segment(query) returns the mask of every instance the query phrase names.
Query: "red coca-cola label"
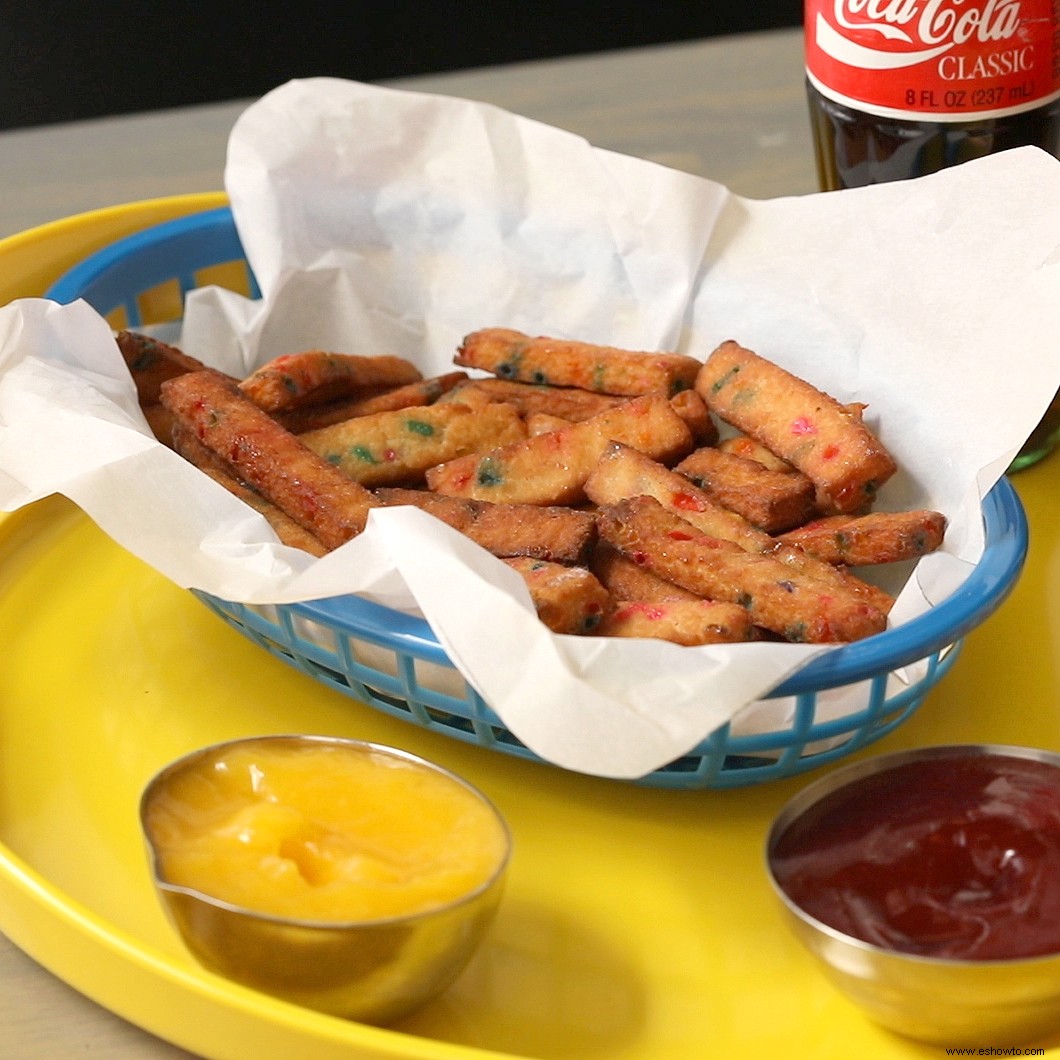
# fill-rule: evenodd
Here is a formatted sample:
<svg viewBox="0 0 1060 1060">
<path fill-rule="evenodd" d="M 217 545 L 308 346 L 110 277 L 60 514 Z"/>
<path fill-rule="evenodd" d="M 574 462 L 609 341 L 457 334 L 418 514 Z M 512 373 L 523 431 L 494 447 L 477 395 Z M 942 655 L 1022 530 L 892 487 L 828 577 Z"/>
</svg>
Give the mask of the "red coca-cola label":
<svg viewBox="0 0 1060 1060">
<path fill-rule="evenodd" d="M 877 115 L 949 121 L 1002 116 L 1035 108 L 1060 96 L 1060 40 L 1060 0 L 805 0 L 806 69 L 809 79 L 818 90 L 835 101 Z"/>
</svg>

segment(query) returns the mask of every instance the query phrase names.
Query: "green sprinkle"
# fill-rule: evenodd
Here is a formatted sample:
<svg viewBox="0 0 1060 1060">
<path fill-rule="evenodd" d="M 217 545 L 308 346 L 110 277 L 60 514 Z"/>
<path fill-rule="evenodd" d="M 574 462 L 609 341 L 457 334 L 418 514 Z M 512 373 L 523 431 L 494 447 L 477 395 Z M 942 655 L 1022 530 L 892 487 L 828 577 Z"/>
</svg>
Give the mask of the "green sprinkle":
<svg viewBox="0 0 1060 1060">
<path fill-rule="evenodd" d="M 502 468 L 494 458 L 485 456 L 479 464 L 476 477 L 479 485 L 489 487 L 500 485 L 504 482 L 504 476 Z"/>
<path fill-rule="evenodd" d="M 355 445 L 349 449 L 350 455 L 363 462 L 371 464 L 375 464 L 379 462 L 373 455 L 371 451 L 367 446 L 361 445 Z"/>
<path fill-rule="evenodd" d="M 535 384 L 542 385 L 546 385 L 550 382 L 546 373 L 539 369 L 531 373 L 530 381 Z"/>
<path fill-rule="evenodd" d="M 132 366 L 132 371 L 143 371 L 153 366 L 160 358 L 160 349 L 157 343 L 153 340 L 149 339 L 145 339 Z"/>
<path fill-rule="evenodd" d="M 805 623 L 799 622 L 785 628 L 784 635 L 788 641 L 799 643 L 805 641 L 807 637 L 807 628 Z"/>
<path fill-rule="evenodd" d="M 734 366 L 728 370 L 725 374 L 713 383 L 711 387 L 711 393 L 716 394 L 733 380 L 740 370 L 740 366 Z"/>
<path fill-rule="evenodd" d="M 416 434 L 426 437 L 432 436 L 435 432 L 435 428 L 429 423 L 423 421 L 410 419 L 406 421 L 405 425 L 408 430 Z"/>
<path fill-rule="evenodd" d="M 511 348 L 508 359 L 498 364 L 496 370 L 497 375 L 503 378 L 516 379 L 520 376 L 521 366 L 525 351 L 525 345 L 519 344 Z"/>
<path fill-rule="evenodd" d="M 848 534 L 842 531 L 837 531 L 834 536 L 836 546 L 839 551 L 844 553 L 850 548 L 850 538 Z"/>
<path fill-rule="evenodd" d="M 591 378 L 591 389 L 603 392 L 606 372 L 606 367 L 603 361 L 599 361 L 594 365 Z"/>
</svg>

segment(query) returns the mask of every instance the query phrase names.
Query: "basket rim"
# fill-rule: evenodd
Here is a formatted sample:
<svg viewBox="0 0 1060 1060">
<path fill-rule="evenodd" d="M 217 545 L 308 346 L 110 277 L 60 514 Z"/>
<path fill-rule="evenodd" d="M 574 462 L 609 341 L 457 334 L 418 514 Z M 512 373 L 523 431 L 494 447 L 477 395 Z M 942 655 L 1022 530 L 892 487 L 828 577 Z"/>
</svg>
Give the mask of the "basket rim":
<svg viewBox="0 0 1060 1060">
<path fill-rule="evenodd" d="M 812 659 L 789 676 L 764 698 L 778 698 L 838 687 L 896 670 L 952 646 L 999 608 L 1014 587 L 1026 559 L 1029 531 L 1026 514 L 1013 485 L 1003 476 L 982 500 L 986 548 L 964 582 L 949 596 L 922 615 L 902 625 L 857 642 L 838 646 Z M 445 665 L 453 665 L 426 621 L 357 596 L 345 596 L 282 605 L 300 616 L 339 628 L 343 632 L 412 651 L 417 655 Z M 62 302 L 78 298 L 103 273 L 124 262 L 130 255 L 150 250 L 167 241 L 186 238 L 190 233 L 235 227 L 231 207 L 226 205 L 167 220 L 115 241 L 70 269 L 51 286 L 46 297 Z"/>
<path fill-rule="evenodd" d="M 230 205 L 223 205 L 159 222 L 120 238 L 89 255 L 71 267 L 54 281 L 45 294 L 46 299 L 65 304 L 84 297 L 87 290 L 91 291 L 98 279 L 109 271 L 122 266 L 135 254 L 151 250 L 160 244 L 178 238 L 189 237 L 213 229 L 226 230 L 234 228 L 234 219 Z M 110 309 L 103 309 L 103 316 Z"/>
</svg>

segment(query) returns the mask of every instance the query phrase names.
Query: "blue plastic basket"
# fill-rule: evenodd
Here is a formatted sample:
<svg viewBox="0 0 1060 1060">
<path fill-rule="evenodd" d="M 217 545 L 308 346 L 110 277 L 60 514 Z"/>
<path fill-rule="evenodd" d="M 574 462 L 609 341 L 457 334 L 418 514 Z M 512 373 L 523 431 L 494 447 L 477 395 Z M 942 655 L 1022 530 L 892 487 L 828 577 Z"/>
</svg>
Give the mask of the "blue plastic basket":
<svg viewBox="0 0 1060 1060">
<path fill-rule="evenodd" d="M 674 788 L 732 788 L 793 776 L 835 761 L 881 738 L 909 718 L 956 659 L 963 637 L 995 611 L 1013 589 L 1027 555 L 1028 529 L 1023 507 L 1008 480 L 1002 479 L 983 502 L 986 551 L 971 575 L 953 595 L 924 615 L 900 627 L 824 654 L 788 678 L 767 700 L 786 700 L 782 728 L 743 736 L 726 724 L 689 753 L 636 782 L 645 785 Z M 196 592 L 209 608 L 256 644 L 324 684 L 391 715 L 499 752 L 537 760 L 455 669 L 426 622 L 354 596 L 279 606 L 244 605 Z M 228 207 L 169 221 L 117 242 L 73 268 L 53 285 L 47 296 L 61 303 L 83 298 L 119 328 L 163 322 L 147 308 L 159 290 L 168 289 L 173 319 L 179 317 L 184 295 L 223 268 L 236 270 L 235 288 L 257 296 Z M 839 717 L 828 718 L 827 701 L 832 689 L 854 698 Z"/>
</svg>

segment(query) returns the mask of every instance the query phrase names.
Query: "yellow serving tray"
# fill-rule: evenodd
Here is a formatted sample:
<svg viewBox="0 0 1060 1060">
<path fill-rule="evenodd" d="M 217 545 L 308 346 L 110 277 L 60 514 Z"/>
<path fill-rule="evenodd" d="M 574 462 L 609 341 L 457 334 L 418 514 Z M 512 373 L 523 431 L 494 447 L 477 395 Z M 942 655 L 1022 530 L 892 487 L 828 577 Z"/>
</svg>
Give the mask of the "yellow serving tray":
<svg viewBox="0 0 1060 1060">
<path fill-rule="evenodd" d="M 822 978 L 782 923 L 763 871 L 762 848 L 769 823 L 786 799 L 815 776 L 733 791 L 667 791 L 600 780 L 493 753 L 381 714 L 326 688 L 255 647 L 191 597 L 118 547 L 68 502 L 54 497 L 0 521 L 0 634 L 6 647 L 0 677 L 0 931 L 55 974 L 110 1010 L 187 1050 L 219 1059 L 532 1057 L 541 1060 L 664 1060 L 711 1055 L 937 1057 L 940 1050 L 905 1041 L 870 1024 Z M 443 997 L 394 1028 L 380 1029 L 327 1017 L 273 1000 L 205 972 L 189 958 L 155 900 L 136 818 L 140 790 L 154 770 L 194 747 L 237 736 L 292 731 L 354 736 L 407 748 L 468 777 L 494 800 L 513 828 L 515 851 L 507 894 L 490 938 L 468 969 Z M 1027 570 L 1009 601 L 969 638 L 953 670 L 908 723 L 860 756 L 944 741 L 1020 743 L 1060 750 L 1060 512 L 1060 455 L 1016 477 L 1032 526 Z M 52 279 L 44 269 L 23 293 L 36 293 Z M 1060 1057 L 1060 1036 L 1038 1044 Z M 213 205 L 181 200 L 175 210 Z"/>
</svg>

